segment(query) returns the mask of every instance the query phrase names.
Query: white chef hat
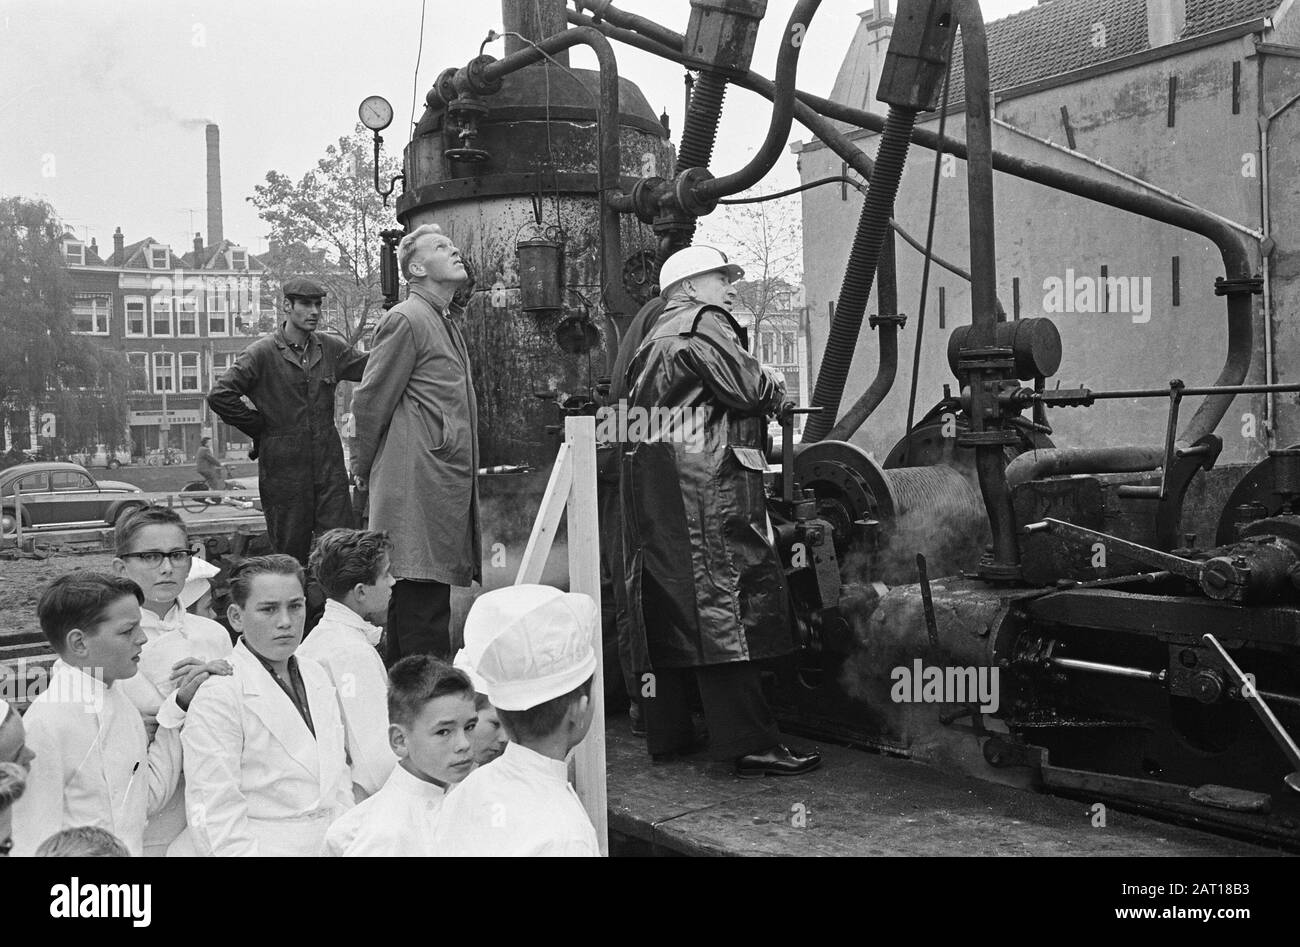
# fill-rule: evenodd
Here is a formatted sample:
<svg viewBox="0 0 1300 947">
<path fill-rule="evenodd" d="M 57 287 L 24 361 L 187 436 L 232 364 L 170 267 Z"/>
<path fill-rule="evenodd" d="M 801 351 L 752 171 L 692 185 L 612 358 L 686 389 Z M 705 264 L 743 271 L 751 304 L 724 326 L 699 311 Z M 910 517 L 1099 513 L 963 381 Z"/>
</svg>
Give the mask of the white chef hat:
<svg viewBox="0 0 1300 947">
<path fill-rule="evenodd" d="M 596 672 L 597 660 L 593 643 L 599 624 L 599 608 L 593 599 L 585 594 L 566 593 L 549 586 L 524 584 L 493 590 L 480 596 L 471 609 L 465 625 L 465 658 L 493 705 L 499 709 L 510 711 L 526 710 L 574 690 Z"/>
<path fill-rule="evenodd" d="M 220 573 L 220 569 L 204 559 L 195 556 L 192 560 L 190 572 L 185 585 L 178 598 L 182 610 L 187 610 L 210 591 L 210 580 Z"/>
</svg>

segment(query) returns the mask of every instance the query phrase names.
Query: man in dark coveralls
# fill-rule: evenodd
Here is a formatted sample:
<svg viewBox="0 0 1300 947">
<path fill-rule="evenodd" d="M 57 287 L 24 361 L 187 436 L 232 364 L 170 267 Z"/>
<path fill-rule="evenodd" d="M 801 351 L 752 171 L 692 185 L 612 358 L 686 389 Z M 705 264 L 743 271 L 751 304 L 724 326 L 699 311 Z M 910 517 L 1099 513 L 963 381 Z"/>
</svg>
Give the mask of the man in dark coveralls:
<svg viewBox="0 0 1300 947">
<path fill-rule="evenodd" d="M 749 353 L 745 331 L 732 319 L 733 286 L 744 272 L 713 247 L 693 246 L 677 252 L 663 264 L 660 279 L 667 305 L 627 367 L 629 414 L 674 414 L 680 437 L 662 429 L 625 447 L 621 480 L 628 621 L 635 674 L 651 686 L 640 689 L 649 752 L 658 758 L 692 750 L 696 739 L 690 711 L 690 684 L 698 684 L 714 757 L 733 759 L 739 776 L 802 775 L 821 763 L 818 753 L 796 753 L 784 745 L 762 691 L 758 660 L 789 655 L 797 646 L 783 566 L 772 543 L 763 485 L 765 417 L 783 408 L 784 385 Z"/>
<path fill-rule="evenodd" d="M 360 381 L 368 357 L 335 336 L 317 333 L 325 290 L 311 280 L 295 277 L 283 283 L 284 319 L 275 332 L 250 344 L 214 386 L 207 401 L 218 416 L 255 440 L 250 459 L 259 459 L 259 489 L 267 525 L 268 539 L 275 551 L 288 554 L 306 566 L 313 536 L 334 528 L 354 525 L 341 441 L 334 420 L 334 396 L 338 381 Z"/>
</svg>

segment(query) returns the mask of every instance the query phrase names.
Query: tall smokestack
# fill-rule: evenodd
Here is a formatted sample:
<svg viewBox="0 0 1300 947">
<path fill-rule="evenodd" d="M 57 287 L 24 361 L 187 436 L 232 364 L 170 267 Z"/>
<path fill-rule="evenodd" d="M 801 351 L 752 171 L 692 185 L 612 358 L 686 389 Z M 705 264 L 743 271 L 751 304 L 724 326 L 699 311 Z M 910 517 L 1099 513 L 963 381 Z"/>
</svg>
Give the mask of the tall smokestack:
<svg viewBox="0 0 1300 947">
<path fill-rule="evenodd" d="M 505 54 L 509 55 L 530 48 L 524 39 L 536 42 L 563 31 L 568 27 L 565 14 L 566 0 L 502 0 L 503 30 L 507 33 L 505 37 Z M 568 49 L 552 55 L 556 61 L 566 67 L 569 62 Z M 521 37 L 507 35 L 512 32 Z"/>
<path fill-rule="evenodd" d="M 210 246 L 218 245 L 224 240 L 222 211 L 220 153 L 219 130 L 217 124 L 207 124 L 206 129 L 207 161 L 207 238 Z"/>
</svg>

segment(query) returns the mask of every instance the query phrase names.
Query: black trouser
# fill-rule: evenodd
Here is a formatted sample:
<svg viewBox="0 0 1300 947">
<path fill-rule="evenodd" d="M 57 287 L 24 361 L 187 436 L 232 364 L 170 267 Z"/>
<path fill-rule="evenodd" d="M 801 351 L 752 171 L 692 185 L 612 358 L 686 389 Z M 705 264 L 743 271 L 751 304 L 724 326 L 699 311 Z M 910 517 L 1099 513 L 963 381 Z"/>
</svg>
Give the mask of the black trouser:
<svg viewBox="0 0 1300 947">
<path fill-rule="evenodd" d="M 687 750 L 695 740 L 691 713 L 692 682 L 698 686 L 710 737 L 708 756 L 718 759 L 728 759 L 769 749 L 780 743 L 780 734 L 762 691 L 759 667 L 750 662 L 733 662 L 692 668 L 661 668 L 653 673 L 653 697 L 649 696 L 647 684 L 641 684 L 640 701 L 647 729 L 647 748 L 653 754 Z"/>
<path fill-rule="evenodd" d="M 389 606 L 385 663 L 389 668 L 403 657 L 418 654 L 430 654 L 448 661 L 453 657 L 450 635 L 450 585 L 435 581 L 398 579 L 393 588 Z"/>
</svg>

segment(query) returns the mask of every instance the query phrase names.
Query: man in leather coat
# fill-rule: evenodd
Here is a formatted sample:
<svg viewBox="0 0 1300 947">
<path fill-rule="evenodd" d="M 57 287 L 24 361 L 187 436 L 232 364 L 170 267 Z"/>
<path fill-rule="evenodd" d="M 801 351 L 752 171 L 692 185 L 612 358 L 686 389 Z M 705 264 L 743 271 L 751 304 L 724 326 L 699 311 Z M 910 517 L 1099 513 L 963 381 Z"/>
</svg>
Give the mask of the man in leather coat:
<svg viewBox="0 0 1300 947">
<path fill-rule="evenodd" d="M 714 247 L 688 247 L 665 260 L 660 279 L 667 305 L 628 367 L 627 421 L 621 483 L 624 514 L 624 552 L 633 662 L 639 681 L 649 751 L 657 757 L 692 751 L 695 738 L 690 712 L 690 684 L 698 685 L 714 757 L 735 758 L 738 776 L 798 775 L 818 766 L 818 754 L 798 755 L 784 746 L 762 692 L 757 660 L 787 656 L 798 647 L 783 567 L 771 540 L 763 482 L 766 415 L 778 412 L 785 399 L 784 385 L 748 352 L 746 334 L 730 315 L 736 292 L 731 284 L 744 273 Z"/>
<path fill-rule="evenodd" d="M 368 357 L 335 336 L 316 332 L 325 290 L 310 280 L 294 277 L 283 284 L 285 319 L 274 333 L 252 342 L 213 387 L 207 402 L 221 419 L 254 439 L 259 465 L 259 490 L 267 525 L 268 540 L 275 551 L 288 554 L 306 566 L 314 534 L 354 524 L 341 442 L 334 420 L 334 396 L 338 381 L 360 381 Z M 256 407 L 248 408 L 244 396 Z"/>
</svg>

